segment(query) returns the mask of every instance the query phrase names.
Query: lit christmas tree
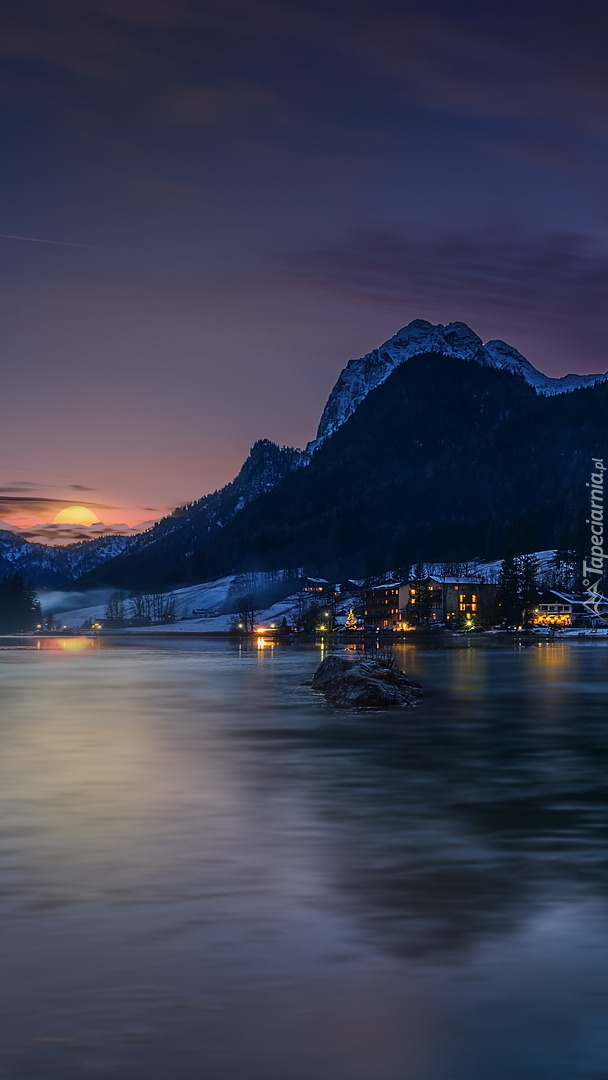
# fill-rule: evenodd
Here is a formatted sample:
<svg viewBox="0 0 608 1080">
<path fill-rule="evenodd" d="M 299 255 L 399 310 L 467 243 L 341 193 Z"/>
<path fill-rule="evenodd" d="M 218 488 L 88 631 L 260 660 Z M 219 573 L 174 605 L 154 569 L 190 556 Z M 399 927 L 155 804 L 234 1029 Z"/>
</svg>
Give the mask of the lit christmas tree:
<svg viewBox="0 0 608 1080">
<path fill-rule="evenodd" d="M 357 630 L 357 620 L 354 613 L 352 607 L 348 612 L 345 623 L 345 630 Z"/>
</svg>

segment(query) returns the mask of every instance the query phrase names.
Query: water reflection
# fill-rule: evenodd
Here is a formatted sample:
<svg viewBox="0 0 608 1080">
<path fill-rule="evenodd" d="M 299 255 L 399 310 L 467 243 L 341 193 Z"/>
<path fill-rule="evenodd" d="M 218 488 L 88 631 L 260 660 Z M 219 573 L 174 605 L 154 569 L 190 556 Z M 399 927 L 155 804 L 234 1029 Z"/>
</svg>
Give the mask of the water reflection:
<svg viewBox="0 0 608 1080">
<path fill-rule="evenodd" d="M 400 664 L 428 688 L 421 705 L 397 718 L 332 712 L 304 685 L 319 659 L 319 649 L 174 642 L 122 644 L 88 641 L 83 649 L 0 650 L 3 752 L 0 763 L 0 904 L 7 1028 L 0 1070 L 14 1079 L 102 1075 L 209 1080 L 403 1080 L 481 1080 L 533 1075 L 541 1080 L 598 1076 L 605 1065 L 608 980 L 602 953 L 608 943 L 606 655 L 602 647 L 554 645 L 522 651 L 470 647 L 438 652 L 404 644 L 397 651 Z"/>
</svg>

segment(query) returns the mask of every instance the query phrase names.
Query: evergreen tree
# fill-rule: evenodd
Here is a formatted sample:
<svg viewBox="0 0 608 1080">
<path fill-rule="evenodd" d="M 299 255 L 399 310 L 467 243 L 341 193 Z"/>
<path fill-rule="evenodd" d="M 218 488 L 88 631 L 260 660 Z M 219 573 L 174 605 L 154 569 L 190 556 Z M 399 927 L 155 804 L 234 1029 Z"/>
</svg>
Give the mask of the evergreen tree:
<svg viewBox="0 0 608 1080">
<path fill-rule="evenodd" d="M 317 630 L 322 620 L 322 610 L 317 602 L 313 599 L 309 604 L 298 616 L 298 630 L 308 633 L 312 633 Z"/>
<path fill-rule="evenodd" d="M 497 606 L 503 625 L 519 625 L 522 614 L 522 609 L 520 601 L 520 570 L 517 559 L 512 555 L 508 555 L 502 560 L 497 590 Z"/>
<path fill-rule="evenodd" d="M 533 620 L 533 611 L 538 599 L 538 581 L 539 563 L 536 555 L 523 555 L 517 559 L 519 575 L 519 597 L 520 609 L 523 615 L 523 624 L 527 629 Z"/>
<path fill-rule="evenodd" d="M 529 626 L 533 620 L 533 612 L 538 598 L 539 588 L 538 580 L 539 574 L 539 563 L 536 555 L 526 555 L 518 556 L 508 555 L 502 561 L 497 590 L 497 606 L 503 625 Z"/>
<path fill-rule="evenodd" d="M 32 586 L 24 581 L 20 573 L 4 577 L 0 582 L 0 633 L 10 633 L 34 630 L 42 621 L 41 609 L 35 592 Z"/>
<path fill-rule="evenodd" d="M 356 630 L 358 625 L 356 617 L 352 608 L 350 608 L 347 614 L 345 625 L 345 630 Z"/>
<path fill-rule="evenodd" d="M 570 591 L 576 588 L 579 571 L 579 559 L 575 550 L 567 547 L 556 548 L 550 564 L 550 587 L 556 589 Z"/>
<path fill-rule="evenodd" d="M 419 626 L 426 624 L 430 614 L 430 595 L 425 583 L 428 575 L 427 574 L 425 563 L 419 562 L 414 567 L 411 583 L 415 591 L 407 606 L 409 618 L 414 625 Z"/>
</svg>

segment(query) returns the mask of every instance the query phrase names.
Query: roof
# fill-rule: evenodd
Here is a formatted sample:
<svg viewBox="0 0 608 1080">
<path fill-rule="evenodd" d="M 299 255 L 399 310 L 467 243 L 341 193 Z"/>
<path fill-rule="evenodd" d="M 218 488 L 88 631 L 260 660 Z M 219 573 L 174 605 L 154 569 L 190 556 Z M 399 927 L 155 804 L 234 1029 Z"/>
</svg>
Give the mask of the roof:
<svg viewBox="0 0 608 1080">
<path fill-rule="evenodd" d="M 385 582 L 384 584 L 367 588 L 366 587 L 365 592 L 383 591 L 389 589 L 398 589 L 409 584 L 409 582 L 405 581 L 401 581 L 397 582 Z"/>
<path fill-rule="evenodd" d="M 429 575 L 424 581 L 432 581 L 438 584 L 469 585 L 478 585 L 486 583 L 481 578 L 463 577 L 441 577 L 433 575 Z"/>
<path fill-rule="evenodd" d="M 598 601 L 601 605 L 608 603 L 608 598 L 604 597 L 600 594 L 590 594 L 589 592 L 577 593 L 571 593 L 555 589 L 551 589 L 545 591 L 539 598 L 539 603 L 548 603 L 552 602 L 556 599 L 570 605 L 583 605 L 588 603 Z"/>
<path fill-rule="evenodd" d="M 538 599 L 538 603 L 542 604 L 553 603 L 557 600 L 559 600 L 567 604 L 572 604 L 579 601 L 571 595 L 557 590 L 550 589 L 543 592 Z"/>
</svg>

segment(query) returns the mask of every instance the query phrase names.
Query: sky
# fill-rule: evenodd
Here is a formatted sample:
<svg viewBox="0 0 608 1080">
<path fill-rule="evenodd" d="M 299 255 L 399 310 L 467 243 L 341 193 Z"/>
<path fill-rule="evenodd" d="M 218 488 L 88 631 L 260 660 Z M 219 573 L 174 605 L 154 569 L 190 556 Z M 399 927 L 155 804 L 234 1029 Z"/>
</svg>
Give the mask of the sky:
<svg viewBox="0 0 608 1080">
<path fill-rule="evenodd" d="M 14 523 L 49 522 L 63 505 L 85 504 L 107 523 L 148 521 L 231 480 L 258 437 L 301 446 L 313 437 L 325 400 L 346 360 L 375 348 L 413 318 L 467 321 L 483 339 L 503 338 L 549 375 L 608 370 L 608 215 L 607 6 L 601 2 L 489 4 L 485 2 L 321 0 L 3 0 L 0 18 L 0 119 L 3 147 L 0 181 L 0 519 Z"/>
</svg>

